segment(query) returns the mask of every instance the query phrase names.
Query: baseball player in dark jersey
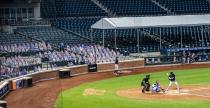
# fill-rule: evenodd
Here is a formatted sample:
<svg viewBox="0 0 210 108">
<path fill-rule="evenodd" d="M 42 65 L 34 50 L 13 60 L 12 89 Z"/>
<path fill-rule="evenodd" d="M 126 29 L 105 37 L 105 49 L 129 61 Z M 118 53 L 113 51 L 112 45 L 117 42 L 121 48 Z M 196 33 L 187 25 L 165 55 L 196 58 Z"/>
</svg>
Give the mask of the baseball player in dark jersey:
<svg viewBox="0 0 210 108">
<path fill-rule="evenodd" d="M 150 82 L 149 84 L 150 75 L 145 75 L 145 76 L 142 81 L 141 84 L 142 87 L 143 85 L 142 93 L 145 93 L 145 91 L 150 91 Z"/>
<path fill-rule="evenodd" d="M 177 81 L 176 82 L 176 77 L 174 73 L 172 72 L 171 71 L 169 75 L 167 72 L 168 78 L 168 79 L 170 82 L 166 90 L 166 93 L 170 87 L 174 84 L 177 86 L 177 92 L 179 93 L 180 92 L 179 87 L 179 85 Z"/>
</svg>

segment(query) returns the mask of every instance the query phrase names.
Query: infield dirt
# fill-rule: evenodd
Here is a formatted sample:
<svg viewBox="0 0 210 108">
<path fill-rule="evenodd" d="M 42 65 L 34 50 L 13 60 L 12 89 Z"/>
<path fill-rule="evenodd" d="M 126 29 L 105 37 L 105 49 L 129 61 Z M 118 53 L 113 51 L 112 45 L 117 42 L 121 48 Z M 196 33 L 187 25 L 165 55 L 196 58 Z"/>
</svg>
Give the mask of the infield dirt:
<svg viewBox="0 0 210 108">
<path fill-rule="evenodd" d="M 181 90 L 180 88 L 180 93 L 177 93 L 177 92 L 176 88 L 174 88 L 165 93 L 159 92 L 161 93 L 155 94 L 150 92 L 144 93 L 142 93 L 140 88 L 133 88 L 122 90 L 117 91 L 117 95 L 119 95 L 119 96 L 133 99 L 148 100 L 191 100 L 193 99 L 206 100 L 210 101 L 210 86 L 182 86 Z"/>
</svg>

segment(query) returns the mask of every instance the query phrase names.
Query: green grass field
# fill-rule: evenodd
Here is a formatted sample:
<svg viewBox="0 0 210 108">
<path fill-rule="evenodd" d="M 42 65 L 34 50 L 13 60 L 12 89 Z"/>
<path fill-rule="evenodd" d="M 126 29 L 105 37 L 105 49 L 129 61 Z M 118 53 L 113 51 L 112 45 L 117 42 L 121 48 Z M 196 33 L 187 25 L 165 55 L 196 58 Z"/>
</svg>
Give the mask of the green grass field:
<svg viewBox="0 0 210 108">
<path fill-rule="evenodd" d="M 140 82 L 144 76 L 143 74 L 140 74 L 136 75 L 131 75 L 127 76 L 119 77 L 103 80 L 90 83 L 85 83 L 77 87 L 67 90 L 62 93 L 63 97 L 62 99 L 61 93 L 56 101 L 57 108 L 178 108 L 210 108 L 210 101 L 198 100 L 170 100 L 166 101 L 160 100 L 141 100 L 129 99 L 125 97 L 121 97 L 116 95 L 116 91 L 120 89 L 133 88 L 140 87 Z M 210 68 L 201 68 L 203 69 L 183 70 L 178 70 L 172 71 L 175 72 L 178 81 L 180 86 L 189 85 L 210 85 Z M 158 80 L 162 83 L 160 84 L 167 86 L 168 84 L 166 73 L 171 71 L 162 71 L 163 72 L 151 73 L 151 78 L 150 83 L 155 82 L 153 81 Z M 84 90 L 89 88 L 92 88 L 100 90 L 105 90 L 107 91 L 103 94 L 105 95 L 98 96 L 94 95 L 90 96 L 84 96 L 83 94 Z"/>
</svg>

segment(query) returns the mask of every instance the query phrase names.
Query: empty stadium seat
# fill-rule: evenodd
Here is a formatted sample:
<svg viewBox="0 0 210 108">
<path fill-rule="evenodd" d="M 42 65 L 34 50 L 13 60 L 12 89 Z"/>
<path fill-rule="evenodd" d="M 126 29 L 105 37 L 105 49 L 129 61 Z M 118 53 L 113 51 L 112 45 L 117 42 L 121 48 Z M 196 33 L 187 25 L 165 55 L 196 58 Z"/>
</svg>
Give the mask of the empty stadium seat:
<svg viewBox="0 0 210 108">
<path fill-rule="evenodd" d="M 96 16 L 94 15 L 101 16 L 107 16 L 107 13 L 95 4 L 90 0 L 58 0 L 50 1 L 44 0 L 41 6 L 43 10 L 41 11 L 46 14 L 42 14 L 44 18 L 45 17 L 51 18 L 60 17 L 73 17 L 90 16 Z"/>
<path fill-rule="evenodd" d="M 132 15 L 143 16 L 160 15 L 165 15 L 167 12 L 156 5 L 149 0 L 99 0 L 101 3 L 107 7 L 119 16 L 128 16 Z"/>
<path fill-rule="evenodd" d="M 10 44 L 21 43 L 25 43 L 30 42 L 30 40 L 26 38 L 19 35 L 12 34 L 6 33 L 0 33 L 0 43 L 1 45 L 6 44 Z"/>
<path fill-rule="evenodd" d="M 197 14 L 206 13 L 210 13 L 210 3 L 206 0 L 157 0 L 158 2 L 164 6 L 177 14 L 192 14 L 199 13 Z"/>
<path fill-rule="evenodd" d="M 61 43 L 68 44 L 72 43 L 70 44 L 75 44 L 83 42 L 86 42 L 85 40 L 83 41 L 81 38 L 69 33 L 59 29 L 55 28 L 48 26 L 50 27 L 41 26 L 37 26 L 39 27 L 21 27 L 17 29 L 17 32 L 19 32 L 26 35 L 30 37 L 32 37 L 36 38 L 41 39 L 46 42 L 52 43 L 56 45 L 59 45 Z"/>
</svg>

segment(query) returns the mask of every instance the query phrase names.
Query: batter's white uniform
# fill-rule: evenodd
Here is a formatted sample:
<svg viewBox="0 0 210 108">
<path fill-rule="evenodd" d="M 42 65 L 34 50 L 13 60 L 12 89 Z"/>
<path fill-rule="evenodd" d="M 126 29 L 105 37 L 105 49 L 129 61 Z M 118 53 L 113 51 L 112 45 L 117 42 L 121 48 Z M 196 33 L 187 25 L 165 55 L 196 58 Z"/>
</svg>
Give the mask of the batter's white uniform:
<svg viewBox="0 0 210 108">
<path fill-rule="evenodd" d="M 179 87 L 179 85 L 177 81 L 170 81 L 170 82 L 166 90 L 167 92 L 168 90 L 171 86 L 175 84 L 177 87 L 177 92 L 179 93 L 180 92 Z"/>
</svg>

